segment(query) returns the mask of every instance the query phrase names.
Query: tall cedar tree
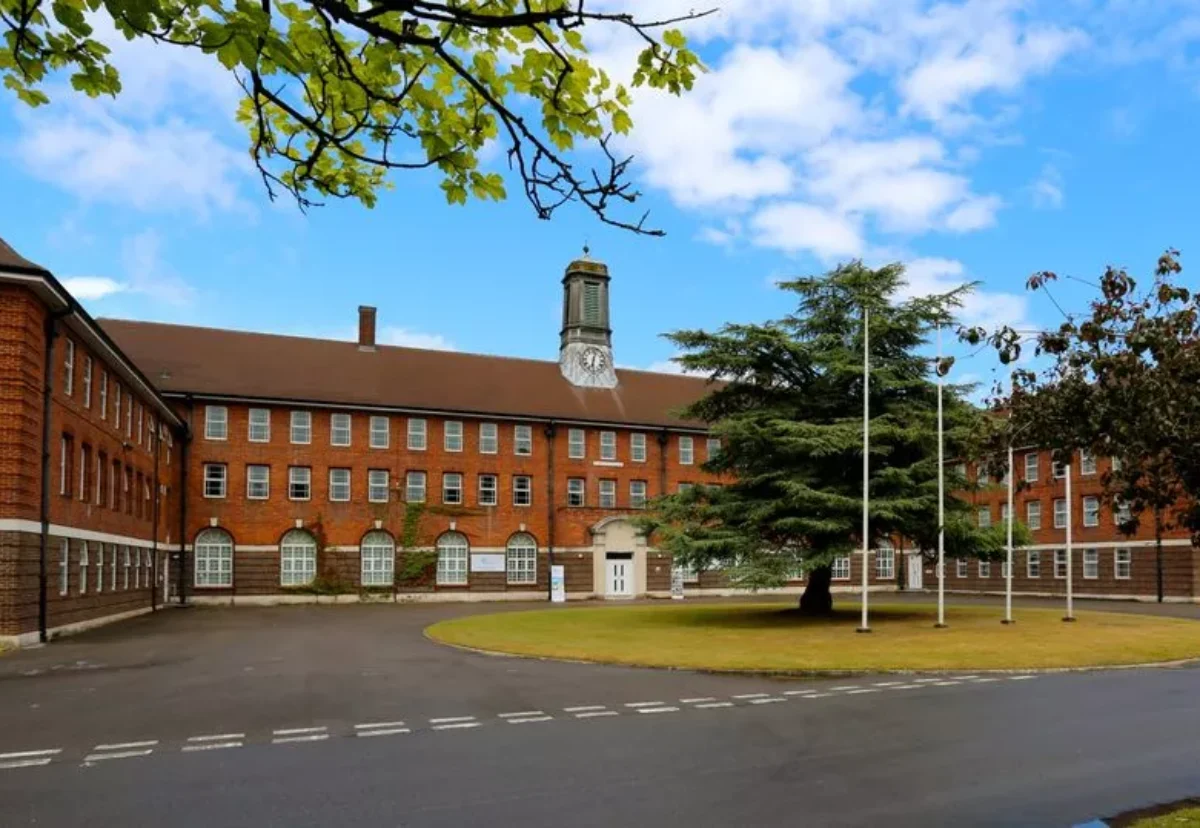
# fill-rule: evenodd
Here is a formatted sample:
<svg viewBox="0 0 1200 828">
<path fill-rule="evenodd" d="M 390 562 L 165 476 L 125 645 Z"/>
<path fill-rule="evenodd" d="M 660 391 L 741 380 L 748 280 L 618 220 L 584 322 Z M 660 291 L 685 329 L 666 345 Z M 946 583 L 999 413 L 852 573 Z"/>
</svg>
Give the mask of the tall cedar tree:
<svg viewBox="0 0 1200 828">
<path fill-rule="evenodd" d="M 780 283 L 800 301 L 796 313 L 762 325 L 727 324 L 719 332 L 681 331 L 668 336 L 685 353 L 678 360 L 686 370 L 712 378 L 712 392 L 686 410 L 686 416 L 707 422 L 723 446 L 706 468 L 727 478 L 726 486 L 693 488 L 658 500 L 644 526 L 681 566 L 724 569 L 735 586 L 754 589 L 781 586 L 801 571 L 808 576 L 800 610 L 821 615 L 832 611 L 831 564 L 836 557 L 852 555 L 861 545 L 863 398 L 863 307 L 870 308 L 870 542 L 906 538 L 932 554 L 936 550 L 937 524 L 936 392 L 930 359 L 922 353 L 936 324 L 948 325 L 969 285 L 944 295 L 895 301 L 903 282 L 903 267 L 896 264 L 873 270 L 856 261 L 822 276 Z M 1004 546 L 1001 528 L 979 529 L 968 519 L 970 508 L 963 500 L 947 497 L 947 553 L 998 558 Z M 960 389 L 946 388 L 945 399 L 949 457 L 963 446 L 981 414 L 962 399 Z M 951 492 L 965 482 L 948 473 L 946 486 Z"/>
<path fill-rule="evenodd" d="M 1071 462 L 1080 449 L 1115 459 L 1114 466 L 1103 475 L 1106 498 L 1121 531 L 1131 536 L 1148 520 L 1155 534 L 1157 598 L 1164 600 L 1162 536 L 1179 525 L 1200 536 L 1200 370 L 1200 299 L 1175 282 L 1181 270 L 1177 252 L 1170 249 L 1159 259 L 1152 282 L 1142 287 L 1122 268 L 1108 267 L 1086 314 L 1069 317 L 1058 329 L 1037 335 L 1036 355 L 1050 357 L 1046 369 L 1015 371 L 1013 387 L 997 394 L 995 405 L 1011 412 L 1015 426 L 1028 432 L 1027 440 L 1053 450 L 1057 461 Z M 1004 361 L 1020 356 L 1021 338 L 1009 329 L 988 333 L 977 329 L 966 332 L 968 340 L 977 341 L 988 335 Z M 1029 278 L 1028 287 L 1051 295 L 1058 276 L 1045 270 Z"/>
</svg>

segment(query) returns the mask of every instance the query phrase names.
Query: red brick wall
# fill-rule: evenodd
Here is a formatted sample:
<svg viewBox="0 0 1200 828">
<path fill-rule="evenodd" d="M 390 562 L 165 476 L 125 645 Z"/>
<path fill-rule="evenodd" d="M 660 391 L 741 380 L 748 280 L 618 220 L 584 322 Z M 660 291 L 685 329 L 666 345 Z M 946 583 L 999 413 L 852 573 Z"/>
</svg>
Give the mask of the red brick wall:
<svg viewBox="0 0 1200 828">
<path fill-rule="evenodd" d="M 707 450 L 703 435 L 695 435 L 695 462 L 688 467 L 678 463 L 677 435 L 670 435 L 665 465 L 657 432 L 646 430 L 646 461 L 631 462 L 630 429 L 618 430 L 616 464 L 598 465 L 600 428 L 588 428 L 585 460 L 568 459 L 568 427 L 558 426 L 554 440 L 553 502 L 549 490 L 550 441 L 544 423 L 532 423 L 533 449 L 531 457 L 514 454 L 514 421 L 427 416 L 426 450 L 407 449 L 407 416 L 391 415 L 389 449 L 369 448 L 369 412 L 345 411 L 352 414 L 350 447 L 330 445 L 331 410 L 312 409 L 312 442 L 306 446 L 290 444 L 290 408 L 271 408 L 270 443 L 251 443 L 248 439 L 249 405 L 228 405 L 228 437 L 223 442 L 204 438 L 205 403 L 197 402 L 190 414 L 195 439 L 190 449 L 188 494 L 189 540 L 214 522 L 229 531 L 237 546 L 272 546 L 299 521 L 307 527 L 319 522 L 325 545 L 333 547 L 356 546 L 377 520 L 398 539 L 402 535 L 405 511 L 404 488 L 408 471 L 426 472 L 427 506 L 415 545 L 429 546 L 452 525 L 467 537 L 472 548 L 503 548 L 512 534 L 523 530 L 533 535 L 543 551 L 549 544 L 550 513 L 555 517 L 555 550 L 591 546 L 590 528 L 607 515 L 637 513 L 629 505 L 629 481 L 645 480 L 649 499 L 684 482 L 702 483 L 713 479 L 699 469 Z M 259 561 L 262 552 L 243 552 L 236 571 L 238 590 L 277 591 L 278 561 Z M 288 467 L 305 465 L 312 469 L 312 500 L 303 503 L 287 499 Z M 246 465 L 270 465 L 270 498 L 264 501 L 246 499 Z M 225 499 L 204 497 L 204 463 L 226 463 L 228 480 Z M 367 502 L 367 474 L 370 469 L 385 469 L 389 472 L 390 503 Z M 329 501 L 329 468 L 351 468 L 351 501 Z M 442 473 L 462 473 L 464 502 L 461 506 L 442 505 Z M 495 474 L 499 479 L 498 506 L 478 505 L 478 475 Z M 495 455 L 479 452 L 479 422 L 496 422 L 500 444 Z M 513 505 L 513 476 L 526 474 L 532 478 L 532 505 L 525 507 Z M 445 420 L 463 421 L 463 451 L 450 453 L 444 449 Z M 574 476 L 586 480 L 587 507 L 567 507 L 567 481 Z M 599 480 L 616 480 L 618 509 L 598 509 Z M 471 573 L 471 589 L 505 589 L 503 574 Z M 572 590 L 591 581 L 589 560 L 569 583 Z M 358 580 L 357 558 L 338 569 Z"/>
<path fill-rule="evenodd" d="M 0 285 L 0 518 L 37 519 L 39 506 L 42 406 L 41 401 L 44 352 L 44 331 L 45 311 L 40 301 L 25 288 Z"/>
</svg>

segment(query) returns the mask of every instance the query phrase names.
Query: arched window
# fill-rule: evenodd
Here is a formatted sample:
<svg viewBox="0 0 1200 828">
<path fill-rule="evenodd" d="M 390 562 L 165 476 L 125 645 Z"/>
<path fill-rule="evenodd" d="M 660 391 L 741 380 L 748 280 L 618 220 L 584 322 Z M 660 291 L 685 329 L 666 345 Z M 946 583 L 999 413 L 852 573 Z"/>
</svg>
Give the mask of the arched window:
<svg viewBox="0 0 1200 828">
<path fill-rule="evenodd" d="M 281 562 L 281 586 L 306 586 L 314 580 L 316 572 L 316 542 L 310 533 L 295 528 L 284 535 L 280 544 Z"/>
<path fill-rule="evenodd" d="M 437 539 L 437 585 L 466 585 L 468 580 L 469 545 L 466 537 L 459 532 L 447 532 Z"/>
<path fill-rule="evenodd" d="M 360 544 L 361 568 L 361 586 L 389 586 L 393 583 L 395 544 L 390 534 L 383 531 L 372 531 L 365 535 Z"/>
<path fill-rule="evenodd" d="M 197 535 L 194 546 L 195 574 L 195 586 L 200 587 L 231 587 L 233 583 L 232 567 L 233 553 L 233 541 L 229 533 L 221 529 L 211 528 L 204 530 Z"/>
<path fill-rule="evenodd" d="M 518 533 L 511 536 L 506 546 L 506 560 L 507 580 L 508 584 L 536 584 L 536 565 L 537 547 L 535 539 L 529 533 Z"/>
</svg>

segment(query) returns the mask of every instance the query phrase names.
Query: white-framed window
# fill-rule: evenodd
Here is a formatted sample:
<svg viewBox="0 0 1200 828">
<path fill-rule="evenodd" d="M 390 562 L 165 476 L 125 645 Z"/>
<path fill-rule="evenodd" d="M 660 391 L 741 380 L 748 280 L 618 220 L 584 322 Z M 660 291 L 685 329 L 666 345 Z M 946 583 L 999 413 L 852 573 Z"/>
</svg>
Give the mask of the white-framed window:
<svg viewBox="0 0 1200 828">
<path fill-rule="evenodd" d="M 332 413 L 330 420 L 330 445 L 338 447 L 347 447 L 351 445 L 352 423 L 351 415 L 347 413 Z"/>
<path fill-rule="evenodd" d="M 646 441 L 646 434 L 638 432 L 630 435 L 630 459 L 634 462 L 645 462 L 647 458 Z"/>
<path fill-rule="evenodd" d="M 247 468 L 247 483 L 246 498 L 253 500 L 265 500 L 269 498 L 270 488 L 270 466 L 260 464 L 248 464 Z"/>
<path fill-rule="evenodd" d="M 956 578 L 964 578 L 968 577 L 968 561 L 961 557 L 956 559 Z"/>
<path fill-rule="evenodd" d="M 85 355 L 83 365 L 83 403 L 85 408 L 90 408 L 92 400 L 92 381 L 93 361 L 90 356 Z"/>
<path fill-rule="evenodd" d="M 290 444 L 306 445 L 311 443 L 312 435 L 312 414 L 308 411 L 290 411 Z"/>
<path fill-rule="evenodd" d="M 423 503 L 426 499 L 426 474 L 422 471 L 409 471 L 406 476 L 406 502 L 411 503 Z"/>
<path fill-rule="evenodd" d="M 233 583 L 233 541 L 228 532 L 218 528 L 209 528 L 200 532 L 196 537 L 194 548 L 195 573 L 194 577 L 195 587 L 231 587 Z"/>
<path fill-rule="evenodd" d="M 144 584 L 148 587 L 151 586 L 152 574 L 152 554 L 149 548 L 143 550 L 143 563 L 145 570 Z"/>
<path fill-rule="evenodd" d="M 616 507 L 616 492 L 617 484 L 615 480 L 607 479 L 599 480 L 599 507 L 605 509 L 612 509 Z"/>
<path fill-rule="evenodd" d="M 706 458 L 711 461 L 720 453 L 722 444 L 720 438 L 710 437 L 706 439 Z"/>
<path fill-rule="evenodd" d="M 1040 530 L 1042 525 L 1042 505 L 1041 501 L 1036 500 L 1026 501 L 1026 525 L 1031 530 Z"/>
<path fill-rule="evenodd" d="M 100 418 L 104 421 L 107 417 L 108 381 L 108 375 L 107 370 L 102 369 L 100 378 L 99 395 Z"/>
<path fill-rule="evenodd" d="M 647 501 L 647 485 L 646 481 L 640 480 L 634 480 L 630 482 L 630 497 L 629 501 L 632 508 L 638 509 L 645 508 Z"/>
<path fill-rule="evenodd" d="M 1056 460 L 1052 462 L 1052 471 L 1054 479 L 1061 479 L 1065 478 L 1067 470 L 1066 464 L 1060 461 Z"/>
<path fill-rule="evenodd" d="M 1024 455 L 1024 479 L 1028 482 L 1037 482 L 1039 478 L 1039 463 L 1040 461 L 1039 454 L 1035 452 L 1031 452 Z"/>
<path fill-rule="evenodd" d="M 1008 561 L 1003 559 L 1000 563 L 1000 577 L 1006 579 L 1008 578 Z"/>
<path fill-rule="evenodd" d="M 1093 452 L 1085 449 L 1080 449 L 1080 472 L 1081 476 L 1086 476 L 1095 475 L 1097 470 L 1096 458 Z"/>
<path fill-rule="evenodd" d="M 227 484 L 227 466 L 223 463 L 205 463 L 203 468 L 204 476 L 204 498 L 226 498 Z"/>
<path fill-rule="evenodd" d="M 1116 456 L 1112 456 L 1110 459 L 1111 470 L 1114 472 L 1119 472 L 1122 468 L 1122 461 L 1120 457 Z"/>
<path fill-rule="evenodd" d="M 60 495 L 66 495 L 68 492 L 69 480 L 69 458 L 73 451 L 70 444 L 71 441 L 64 434 L 60 438 L 59 472 L 60 482 L 59 491 Z"/>
<path fill-rule="evenodd" d="M 140 562 L 141 553 L 135 548 L 133 551 L 133 569 L 134 589 L 141 589 L 141 573 L 142 569 Z M 147 578 L 147 586 L 149 586 L 149 578 Z"/>
<path fill-rule="evenodd" d="M 351 470 L 347 468 L 330 468 L 329 473 L 329 500 L 335 502 L 348 502 L 351 498 Z"/>
<path fill-rule="evenodd" d="M 134 399 L 132 393 L 127 390 L 125 395 L 126 399 L 125 424 L 126 428 L 126 438 L 132 440 L 132 430 Z"/>
<path fill-rule="evenodd" d="M 678 439 L 678 457 L 680 465 L 692 465 L 694 462 L 694 439 L 690 436 L 680 436 Z"/>
<path fill-rule="evenodd" d="M 682 580 L 686 583 L 697 583 L 699 580 L 699 572 L 694 563 L 688 562 L 673 562 L 673 568 L 681 572 Z"/>
<path fill-rule="evenodd" d="M 1129 523 L 1132 519 L 1132 513 L 1130 505 L 1126 502 L 1118 498 L 1114 500 L 1114 523 L 1118 528 L 1123 525 Z"/>
<path fill-rule="evenodd" d="M 73 396 L 74 384 L 75 344 L 70 338 L 64 340 L 65 342 L 64 357 L 64 393 L 68 396 Z"/>
<path fill-rule="evenodd" d="M 1041 566 L 1041 558 L 1040 551 L 1036 550 L 1027 550 L 1027 578 L 1034 579 L 1040 578 Z"/>
<path fill-rule="evenodd" d="M 425 451 L 427 444 L 427 421 L 422 418 L 410 418 L 407 422 L 407 449 L 417 451 Z"/>
<path fill-rule="evenodd" d="M 360 581 L 362 586 L 389 586 L 393 583 L 394 577 L 395 543 L 391 535 L 385 531 L 376 530 L 367 533 L 360 543 L 360 552 L 361 564 Z"/>
<path fill-rule="evenodd" d="M 390 445 L 390 417 L 382 415 L 372 415 L 369 420 L 369 447 L 373 449 L 387 449 Z"/>
<path fill-rule="evenodd" d="M 1054 511 L 1053 520 L 1054 529 L 1062 529 L 1066 528 L 1067 522 L 1067 501 L 1061 498 L 1054 500 L 1053 507 Z"/>
<path fill-rule="evenodd" d="M 122 547 L 124 555 L 123 568 L 124 575 L 123 580 L 123 589 L 128 591 L 130 584 L 130 550 L 127 545 Z M 117 580 L 117 547 L 113 546 L 113 563 L 112 580 L 115 589 Z"/>
<path fill-rule="evenodd" d="M 498 503 L 498 477 L 494 474 L 480 474 L 478 480 L 478 503 L 482 506 L 496 506 Z"/>
<path fill-rule="evenodd" d="M 437 568 L 436 579 L 438 585 L 467 585 L 468 579 L 469 545 L 466 537 L 459 532 L 447 532 L 440 536 L 436 541 L 437 561 Z"/>
<path fill-rule="evenodd" d="M 986 506 L 977 508 L 977 525 L 981 528 L 987 528 L 991 526 L 991 508 Z"/>
<path fill-rule="evenodd" d="M 62 539 L 60 543 L 59 570 L 59 596 L 66 596 L 69 592 L 70 544 L 68 539 Z"/>
<path fill-rule="evenodd" d="M 575 507 L 582 507 L 586 505 L 586 481 L 582 478 L 569 478 L 567 482 L 567 498 L 568 506 Z"/>
<path fill-rule="evenodd" d="M 316 573 L 316 542 L 312 535 L 306 531 L 294 528 L 284 535 L 280 544 L 281 586 L 306 586 L 314 580 Z"/>
<path fill-rule="evenodd" d="M 572 428 L 568 430 L 568 459 L 584 459 L 586 455 L 586 433 L 584 429 Z"/>
<path fill-rule="evenodd" d="M 1083 550 L 1083 579 L 1097 579 L 1099 576 L 1099 550 L 1092 548 Z"/>
<path fill-rule="evenodd" d="M 303 466 L 289 466 L 288 492 L 289 500 L 298 501 L 306 501 L 311 499 L 311 467 Z"/>
<path fill-rule="evenodd" d="M 374 503 L 387 503 L 389 500 L 389 470 L 372 469 L 368 471 L 368 501 Z"/>
<path fill-rule="evenodd" d="M 689 482 L 681 482 L 677 484 L 677 493 L 683 494 L 689 492 L 694 488 L 694 484 Z"/>
<path fill-rule="evenodd" d="M 988 560 L 981 560 L 978 561 L 978 576 L 981 578 L 991 578 L 991 562 Z"/>
<path fill-rule="evenodd" d="M 510 537 L 506 546 L 506 560 L 507 584 L 536 584 L 536 567 L 537 547 L 534 538 L 527 533 L 517 533 Z"/>
<path fill-rule="evenodd" d="M 457 453 L 463 451 L 463 423 L 460 421 L 444 421 L 444 450 L 447 452 Z"/>
<path fill-rule="evenodd" d="M 959 480 L 966 482 L 968 468 L 966 462 L 957 462 L 951 467 L 952 474 Z"/>
<path fill-rule="evenodd" d="M 1007 503 L 1005 503 L 1000 505 L 1000 519 L 1001 525 L 1007 526 L 1008 521 L 1009 517 L 1009 509 Z"/>
<path fill-rule="evenodd" d="M 524 475 L 517 475 L 513 477 L 513 502 L 514 506 L 520 506 L 524 507 L 532 505 L 532 477 Z"/>
<path fill-rule="evenodd" d="M 139 404 L 137 410 L 137 422 L 138 444 L 143 446 L 145 437 L 144 426 L 144 419 L 145 409 L 143 405 Z"/>
<path fill-rule="evenodd" d="M 81 541 L 78 563 L 79 565 L 79 595 L 87 594 L 88 588 L 89 554 L 88 542 Z"/>
<path fill-rule="evenodd" d="M 1067 576 L 1067 557 L 1065 549 L 1056 549 L 1054 552 L 1054 579 L 1065 579 Z"/>
<path fill-rule="evenodd" d="M 1114 550 L 1114 578 L 1121 580 L 1131 579 L 1132 554 L 1130 549 L 1126 548 L 1118 548 Z"/>
<path fill-rule="evenodd" d="M 104 592 L 104 562 L 105 564 L 104 552 L 105 546 L 101 543 L 96 543 L 96 590 L 97 594 Z"/>
<path fill-rule="evenodd" d="M 114 416 L 113 425 L 114 429 L 119 430 L 121 425 L 121 413 L 122 409 L 121 402 L 122 401 L 121 388 L 119 382 L 114 382 Z"/>
<path fill-rule="evenodd" d="M 442 500 L 443 504 L 450 505 L 461 505 L 463 501 L 463 475 L 459 473 L 448 472 L 443 474 Z"/>
<path fill-rule="evenodd" d="M 268 443 L 270 439 L 270 409 L 258 408 L 250 408 L 248 414 L 248 441 L 256 443 Z"/>
<path fill-rule="evenodd" d="M 531 425 L 516 425 L 514 428 L 514 454 L 521 456 L 531 456 L 533 452 L 532 429 Z"/>
<path fill-rule="evenodd" d="M 893 579 L 895 576 L 895 551 L 889 546 L 881 544 L 876 550 L 875 554 L 876 570 L 876 577 L 879 579 Z"/>
<path fill-rule="evenodd" d="M 483 454 L 494 454 L 498 453 L 498 427 L 496 423 L 480 423 L 479 428 L 479 451 Z"/>
<path fill-rule="evenodd" d="M 208 405 L 205 408 L 205 439 L 221 441 L 226 440 L 228 435 L 228 410 L 226 406 Z M 130 413 L 132 410 L 132 400 L 130 400 L 129 407 Z"/>
<path fill-rule="evenodd" d="M 1083 511 L 1083 525 L 1086 527 L 1095 527 L 1099 526 L 1099 498 L 1095 496 L 1085 496 L 1082 501 Z"/>
<path fill-rule="evenodd" d="M 615 431 L 602 431 L 600 434 L 600 459 L 603 461 L 615 461 L 617 458 L 617 436 Z"/>
<path fill-rule="evenodd" d="M 838 556 L 833 559 L 831 566 L 831 578 L 834 580 L 848 580 L 850 577 L 850 556 Z"/>
</svg>

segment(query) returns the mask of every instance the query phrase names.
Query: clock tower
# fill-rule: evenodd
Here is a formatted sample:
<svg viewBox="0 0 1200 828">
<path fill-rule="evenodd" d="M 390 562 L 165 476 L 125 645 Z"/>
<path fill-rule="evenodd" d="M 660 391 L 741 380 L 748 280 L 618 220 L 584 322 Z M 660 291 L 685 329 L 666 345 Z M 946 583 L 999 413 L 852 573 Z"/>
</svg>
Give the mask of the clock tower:
<svg viewBox="0 0 1200 828">
<path fill-rule="evenodd" d="M 594 388 L 614 388 L 618 384 L 613 363 L 609 310 L 609 274 L 606 265 L 591 259 L 585 246 L 583 258 L 573 261 L 567 266 L 563 280 L 563 320 L 560 338 L 560 369 L 564 377 L 575 386 Z"/>
</svg>

